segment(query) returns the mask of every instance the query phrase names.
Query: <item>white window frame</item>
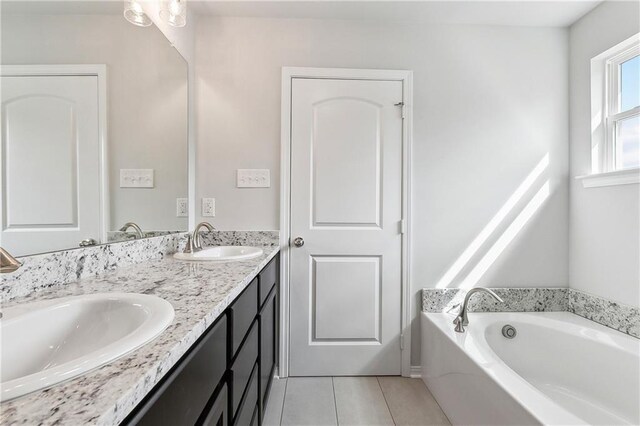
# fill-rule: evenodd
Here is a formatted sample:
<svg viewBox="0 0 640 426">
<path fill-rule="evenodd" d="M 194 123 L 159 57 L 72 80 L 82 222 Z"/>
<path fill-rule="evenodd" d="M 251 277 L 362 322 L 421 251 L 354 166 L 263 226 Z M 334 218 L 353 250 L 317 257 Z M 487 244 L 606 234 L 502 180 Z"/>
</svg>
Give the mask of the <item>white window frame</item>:
<svg viewBox="0 0 640 426">
<path fill-rule="evenodd" d="M 620 145 L 616 143 L 618 123 L 631 117 L 640 116 L 640 106 L 631 109 L 623 112 L 616 112 L 619 108 L 621 100 L 620 67 L 623 63 L 636 56 L 640 55 L 640 42 L 636 41 L 631 47 L 628 47 L 606 60 L 606 65 L 605 75 L 607 87 L 606 96 L 607 102 L 605 116 L 605 141 L 602 162 L 602 170 L 606 172 L 620 171 L 623 170 L 619 164 L 620 152 Z"/>
<path fill-rule="evenodd" d="M 624 112 L 617 113 L 620 97 L 620 64 L 640 53 L 640 33 L 638 33 L 591 59 L 591 173 L 583 176 L 577 176 L 576 179 L 582 180 L 584 187 L 594 187 L 640 183 L 640 168 L 624 169 L 618 169 L 616 162 L 616 139 L 617 125 L 620 121 L 640 114 L 640 106 Z"/>
</svg>

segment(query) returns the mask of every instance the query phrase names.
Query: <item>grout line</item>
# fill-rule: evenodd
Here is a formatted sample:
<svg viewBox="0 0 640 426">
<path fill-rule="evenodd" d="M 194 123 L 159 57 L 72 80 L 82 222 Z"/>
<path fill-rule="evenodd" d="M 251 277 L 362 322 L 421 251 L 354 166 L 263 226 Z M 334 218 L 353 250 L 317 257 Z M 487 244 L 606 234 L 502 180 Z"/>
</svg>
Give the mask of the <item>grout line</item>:
<svg viewBox="0 0 640 426">
<path fill-rule="evenodd" d="M 285 380 L 285 388 L 284 390 L 282 404 L 280 412 L 280 416 L 278 424 L 281 426 L 284 412 L 285 403 L 287 390 L 289 378 L 287 377 Z"/>
<path fill-rule="evenodd" d="M 333 394 L 334 399 L 334 403 L 336 419 L 336 425 L 339 425 L 338 410 L 337 405 L 336 394 L 335 390 L 334 377 L 331 377 Z"/>
<path fill-rule="evenodd" d="M 423 380 L 419 380 L 423 383 L 422 384 L 427 391 L 428 396 L 433 400 L 438 408 L 450 425 L 452 424 L 451 421 L 440 405 L 431 392 L 429 388 Z"/>
<path fill-rule="evenodd" d="M 395 418 L 394 418 L 392 410 L 391 410 L 384 391 L 380 383 L 379 377 L 377 376 L 376 375 L 376 380 L 378 384 L 384 399 L 386 405 L 389 412 L 390 416 L 392 419 L 394 425 L 396 425 Z"/>
</svg>

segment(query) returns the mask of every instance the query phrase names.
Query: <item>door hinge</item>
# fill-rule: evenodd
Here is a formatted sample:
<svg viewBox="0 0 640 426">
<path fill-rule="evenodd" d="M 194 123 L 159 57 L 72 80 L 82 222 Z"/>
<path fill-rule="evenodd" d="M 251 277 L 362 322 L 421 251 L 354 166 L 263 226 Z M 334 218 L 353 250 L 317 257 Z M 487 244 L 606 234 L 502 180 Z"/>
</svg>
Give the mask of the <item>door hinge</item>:
<svg viewBox="0 0 640 426">
<path fill-rule="evenodd" d="M 402 333 L 400 336 L 400 349 L 403 350 L 404 350 L 404 336 Z"/>
<path fill-rule="evenodd" d="M 405 234 L 406 232 L 406 223 L 404 219 L 403 219 L 398 222 L 399 227 L 399 230 L 400 234 Z"/>
<path fill-rule="evenodd" d="M 406 115 L 406 106 L 404 102 L 399 102 L 393 105 L 398 106 L 402 107 L 401 108 L 401 115 L 402 119 L 405 119 Z"/>
</svg>

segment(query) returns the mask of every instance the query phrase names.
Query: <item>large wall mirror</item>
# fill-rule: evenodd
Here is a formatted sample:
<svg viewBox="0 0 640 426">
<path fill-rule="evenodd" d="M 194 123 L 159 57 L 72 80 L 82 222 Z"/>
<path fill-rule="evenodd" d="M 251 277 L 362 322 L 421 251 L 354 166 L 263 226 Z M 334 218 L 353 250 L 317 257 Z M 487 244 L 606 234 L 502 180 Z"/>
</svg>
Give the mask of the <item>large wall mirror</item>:
<svg viewBox="0 0 640 426">
<path fill-rule="evenodd" d="M 0 167 L 2 228 L 0 245 L 16 256 L 27 255 L 187 230 L 188 161 L 187 156 L 187 64 L 156 26 L 136 27 L 123 18 L 122 1 L 64 2 L 3 1 L 1 13 L 1 62 L 2 146 Z M 139 226 L 125 226 L 132 222 Z"/>
</svg>

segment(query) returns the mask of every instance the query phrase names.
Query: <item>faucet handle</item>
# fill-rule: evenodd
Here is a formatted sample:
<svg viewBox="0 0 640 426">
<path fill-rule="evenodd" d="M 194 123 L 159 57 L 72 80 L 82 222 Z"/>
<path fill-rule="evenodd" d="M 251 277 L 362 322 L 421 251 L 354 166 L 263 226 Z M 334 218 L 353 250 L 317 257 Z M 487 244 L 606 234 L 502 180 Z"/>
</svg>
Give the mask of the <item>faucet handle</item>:
<svg viewBox="0 0 640 426">
<path fill-rule="evenodd" d="M 462 317 L 459 316 L 455 318 L 455 319 L 453 322 L 455 325 L 454 331 L 460 333 L 464 333 L 465 331 L 465 329 L 463 323 Z"/>
<path fill-rule="evenodd" d="M 461 303 L 457 303 L 451 306 L 446 309 L 446 312 L 449 313 L 456 309 L 458 309 L 461 305 Z"/>
<path fill-rule="evenodd" d="M 187 253 L 188 254 L 193 252 L 193 245 L 192 236 L 189 234 L 188 233 L 184 249 L 183 248 L 183 253 Z"/>
</svg>

